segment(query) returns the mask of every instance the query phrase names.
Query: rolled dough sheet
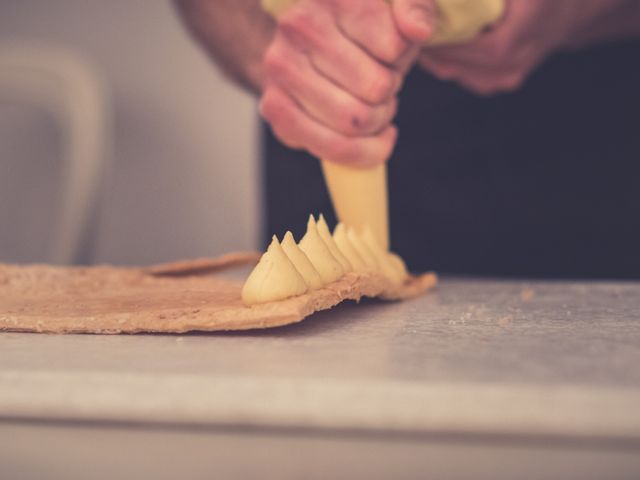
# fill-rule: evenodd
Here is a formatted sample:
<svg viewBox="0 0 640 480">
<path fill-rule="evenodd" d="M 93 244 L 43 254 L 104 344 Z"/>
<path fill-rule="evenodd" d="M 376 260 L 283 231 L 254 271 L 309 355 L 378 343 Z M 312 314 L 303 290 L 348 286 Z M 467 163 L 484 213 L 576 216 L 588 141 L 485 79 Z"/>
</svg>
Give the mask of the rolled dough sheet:
<svg viewBox="0 0 640 480">
<path fill-rule="evenodd" d="M 226 268 L 255 263 L 260 255 L 251 252 L 229 254 L 217 259 L 201 259 L 141 268 L 104 266 L 88 267 L 57 267 L 45 265 L 0 265 L 0 330 L 9 331 L 54 333 L 84 333 L 107 334 L 152 332 L 161 333 L 182 333 L 192 331 L 242 330 L 275 327 L 299 322 L 316 311 L 328 309 L 345 300 L 358 300 L 364 296 L 396 300 L 413 297 L 425 292 L 436 284 L 436 276 L 431 273 L 411 278 L 403 285 L 395 287 L 379 274 L 360 274 L 353 272 L 316 291 L 281 301 L 246 307 L 241 303 L 242 282 L 230 280 L 219 275 L 220 271 Z"/>
</svg>

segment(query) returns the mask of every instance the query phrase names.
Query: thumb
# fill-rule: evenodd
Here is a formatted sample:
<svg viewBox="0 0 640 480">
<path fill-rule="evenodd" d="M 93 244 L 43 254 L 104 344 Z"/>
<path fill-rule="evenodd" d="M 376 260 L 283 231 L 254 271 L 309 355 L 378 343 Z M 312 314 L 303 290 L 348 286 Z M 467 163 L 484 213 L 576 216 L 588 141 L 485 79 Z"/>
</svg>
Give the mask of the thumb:
<svg viewBox="0 0 640 480">
<path fill-rule="evenodd" d="M 434 34 L 437 17 L 437 8 L 434 0 L 394 0 L 391 2 L 395 20 L 399 30 L 405 37 L 411 41 L 419 43 L 427 41 Z"/>
</svg>

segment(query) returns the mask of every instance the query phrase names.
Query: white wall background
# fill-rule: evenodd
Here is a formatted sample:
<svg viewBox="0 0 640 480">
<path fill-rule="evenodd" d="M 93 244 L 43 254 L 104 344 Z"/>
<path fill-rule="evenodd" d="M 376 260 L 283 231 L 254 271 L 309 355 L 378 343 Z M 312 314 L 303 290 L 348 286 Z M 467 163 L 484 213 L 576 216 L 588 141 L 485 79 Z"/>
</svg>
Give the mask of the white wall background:
<svg viewBox="0 0 640 480">
<path fill-rule="evenodd" d="M 101 70 L 113 98 L 113 162 L 108 191 L 97 224 L 97 243 L 93 261 L 123 264 L 143 264 L 186 257 L 210 256 L 232 250 L 255 248 L 258 236 L 258 165 L 255 104 L 254 99 L 229 84 L 217 71 L 184 30 L 170 2 L 155 0 L 3 0 L 0 4 L 0 42 L 33 41 L 68 48 L 84 56 Z M 20 211 L 11 212 L 16 222 Z M 16 159 L 0 158 L 0 163 Z M 33 169 L 41 168 L 34 162 Z"/>
</svg>

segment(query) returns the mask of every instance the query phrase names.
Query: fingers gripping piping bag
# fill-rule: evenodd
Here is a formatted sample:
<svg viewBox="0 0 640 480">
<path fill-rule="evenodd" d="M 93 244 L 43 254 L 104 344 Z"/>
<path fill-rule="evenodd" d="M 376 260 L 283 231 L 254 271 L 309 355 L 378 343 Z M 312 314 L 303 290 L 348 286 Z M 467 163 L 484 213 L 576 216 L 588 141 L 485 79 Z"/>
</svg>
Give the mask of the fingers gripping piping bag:
<svg viewBox="0 0 640 480">
<path fill-rule="evenodd" d="M 369 168 L 356 168 L 337 164 L 325 158 L 321 163 L 325 179 L 337 217 L 343 223 L 361 232 L 369 228 L 378 242 L 385 249 L 389 249 L 387 169 L 385 164 Z M 470 40 L 485 28 L 499 20 L 505 11 L 505 0 L 436 0 L 437 18 L 435 33 L 425 46 L 440 44 L 451 44 L 460 43 Z M 261 5 L 276 18 L 297 0 L 263 0 Z"/>
</svg>

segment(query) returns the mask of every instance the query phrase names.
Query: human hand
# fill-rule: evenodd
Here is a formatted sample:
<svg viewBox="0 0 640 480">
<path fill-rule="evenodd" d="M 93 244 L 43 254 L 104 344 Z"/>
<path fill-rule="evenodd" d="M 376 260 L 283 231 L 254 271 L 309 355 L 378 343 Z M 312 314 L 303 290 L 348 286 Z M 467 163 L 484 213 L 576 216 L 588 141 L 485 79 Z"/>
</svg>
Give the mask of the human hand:
<svg viewBox="0 0 640 480">
<path fill-rule="evenodd" d="M 291 148 L 303 148 L 320 158 L 355 166 L 364 166 L 382 163 L 389 157 L 397 136 L 396 128 L 391 124 L 397 108 L 396 95 L 401 87 L 405 75 L 417 57 L 420 47 L 431 35 L 434 15 L 433 0 L 394 0 L 392 6 L 382 0 L 300 0 L 279 17 L 274 39 L 264 58 L 265 79 L 260 111 L 280 140 Z"/>
<path fill-rule="evenodd" d="M 549 55 L 559 50 L 581 47 L 606 35 L 615 32 L 616 17 L 625 16 L 624 11 L 631 8 L 632 0 L 507 0 L 504 18 L 491 29 L 470 42 L 453 46 L 440 46 L 424 49 L 418 61 L 421 66 L 439 78 L 454 81 L 479 94 L 491 94 L 518 89 L 537 66 Z"/>
</svg>

